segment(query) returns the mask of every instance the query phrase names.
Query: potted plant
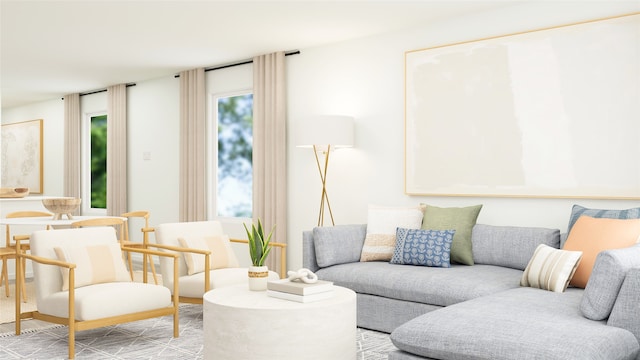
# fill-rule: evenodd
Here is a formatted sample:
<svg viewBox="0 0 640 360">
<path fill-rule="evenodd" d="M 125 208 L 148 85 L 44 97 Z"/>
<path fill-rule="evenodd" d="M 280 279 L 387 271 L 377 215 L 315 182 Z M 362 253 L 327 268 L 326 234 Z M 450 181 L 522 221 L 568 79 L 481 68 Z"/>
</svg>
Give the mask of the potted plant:
<svg viewBox="0 0 640 360">
<path fill-rule="evenodd" d="M 252 265 L 248 270 L 249 282 L 249 286 L 250 290 L 259 291 L 266 290 L 268 277 L 268 267 L 263 265 L 266 259 L 271 250 L 271 246 L 270 242 L 275 226 L 271 230 L 267 236 L 265 236 L 263 227 L 259 218 L 258 220 L 257 228 L 255 224 L 251 224 L 251 231 L 247 228 L 246 224 L 243 224 L 248 238 L 248 243 Z"/>
</svg>

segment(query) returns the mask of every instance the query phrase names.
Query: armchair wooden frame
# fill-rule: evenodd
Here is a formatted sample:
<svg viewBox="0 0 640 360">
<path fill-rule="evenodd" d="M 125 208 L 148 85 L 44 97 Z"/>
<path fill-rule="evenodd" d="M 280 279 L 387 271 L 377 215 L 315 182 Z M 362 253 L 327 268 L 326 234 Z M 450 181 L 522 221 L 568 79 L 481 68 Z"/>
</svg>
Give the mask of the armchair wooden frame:
<svg viewBox="0 0 640 360">
<path fill-rule="evenodd" d="M 176 253 L 191 253 L 205 255 L 204 270 L 204 293 L 208 292 L 210 289 L 210 261 L 211 251 L 207 250 L 196 249 L 160 244 L 148 244 L 148 246 Z M 280 273 L 279 274 L 282 279 L 286 274 L 286 248 L 287 244 L 283 243 L 271 242 L 271 245 L 280 249 L 281 255 Z M 179 301 L 184 303 L 203 304 L 203 298 L 185 297 L 179 297 Z M 248 244 L 248 240 L 238 239 L 230 239 L 231 242 Z M 156 230 L 152 227 L 142 229 L 143 232 L 153 232 Z M 174 279 L 176 279 L 176 270 L 174 267 Z M 174 287 L 176 284 L 176 280 L 174 280 Z"/>
<path fill-rule="evenodd" d="M 51 265 L 69 269 L 69 279 L 68 318 L 59 317 L 43 314 L 36 311 L 21 313 L 20 299 L 16 296 L 16 314 L 15 331 L 16 335 L 21 335 L 21 320 L 30 318 L 44 321 L 68 326 L 69 332 L 69 359 L 75 359 L 75 332 L 113 325 L 169 315 L 173 315 L 173 337 L 179 337 L 179 312 L 178 308 L 179 302 L 178 273 L 178 255 L 173 253 L 135 248 L 122 248 L 123 251 L 140 253 L 144 256 L 148 255 L 161 256 L 173 258 L 174 274 L 174 285 L 172 299 L 172 305 L 168 307 L 92 320 L 81 321 L 75 320 L 75 264 L 18 252 L 18 257 L 47 265 Z M 20 261 L 16 261 L 16 274 L 21 277 Z M 16 281 L 16 291 L 20 291 L 22 281 Z M 18 251 L 20 249 L 20 239 L 17 239 L 16 243 Z"/>
<path fill-rule="evenodd" d="M 143 237 L 142 242 L 131 241 L 129 237 L 129 221 L 124 222 L 124 238 L 122 245 L 126 247 L 147 248 L 149 243 L 149 233 L 142 231 Z M 158 284 L 158 280 L 154 262 L 152 257 L 149 255 L 144 255 L 142 261 L 142 269 L 143 283 L 147 283 L 148 279 L 148 274 L 147 270 L 150 265 L 155 284 Z M 140 218 L 144 219 L 144 226 L 141 230 L 149 227 L 149 218 L 150 216 L 149 211 L 143 210 L 138 211 L 134 211 L 121 214 L 122 217 L 131 218 Z M 129 269 L 133 269 L 133 265 L 131 256 L 128 256 Z"/>
</svg>

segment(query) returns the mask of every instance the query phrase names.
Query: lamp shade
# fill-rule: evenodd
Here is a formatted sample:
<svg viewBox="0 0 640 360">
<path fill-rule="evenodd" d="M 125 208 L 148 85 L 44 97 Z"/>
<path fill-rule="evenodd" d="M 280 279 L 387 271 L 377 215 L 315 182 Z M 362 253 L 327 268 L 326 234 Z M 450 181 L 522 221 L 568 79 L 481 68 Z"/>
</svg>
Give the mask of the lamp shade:
<svg viewBox="0 0 640 360">
<path fill-rule="evenodd" d="M 296 136 L 296 147 L 312 147 L 315 145 L 317 149 L 327 149 L 328 145 L 333 149 L 344 147 L 352 147 L 354 144 L 354 118 L 349 116 L 327 115 L 322 115 L 311 118 L 305 121 L 300 122 Z"/>
</svg>

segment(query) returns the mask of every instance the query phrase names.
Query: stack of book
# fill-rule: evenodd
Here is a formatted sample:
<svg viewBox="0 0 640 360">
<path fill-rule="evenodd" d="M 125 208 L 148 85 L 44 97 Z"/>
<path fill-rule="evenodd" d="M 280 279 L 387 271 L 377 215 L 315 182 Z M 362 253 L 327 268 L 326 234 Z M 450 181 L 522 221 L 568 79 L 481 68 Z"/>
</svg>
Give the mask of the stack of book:
<svg viewBox="0 0 640 360">
<path fill-rule="evenodd" d="M 267 295 L 272 297 L 305 303 L 327 299 L 333 296 L 333 282 L 328 281 L 318 280 L 314 283 L 307 283 L 295 281 L 291 281 L 287 279 L 277 280 L 267 282 Z"/>
</svg>

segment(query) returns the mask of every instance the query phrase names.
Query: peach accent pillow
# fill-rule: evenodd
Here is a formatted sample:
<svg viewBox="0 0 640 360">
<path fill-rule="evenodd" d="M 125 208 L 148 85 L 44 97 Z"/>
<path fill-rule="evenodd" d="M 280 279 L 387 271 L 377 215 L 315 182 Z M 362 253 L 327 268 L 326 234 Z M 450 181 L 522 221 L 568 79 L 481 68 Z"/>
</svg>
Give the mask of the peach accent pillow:
<svg viewBox="0 0 640 360">
<path fill-rule="evenodd" d="M 189 238 L 178 238 L 180 246 L 187 248 L 211 251 L 210 260 L 210 270 L 225 268 L 234 268 L 239 267 L 239 263 L 231 246 L 230 239 L 226 234 L 221 236 L 212 236 Z M 188 275 L 192 275 L 197 273 L 204 272 L 205 266 L 204 255 L 192 253 L 184 253 L 185 262 L 186 262 Z"/>
<path fill-rule="evenodd" d="M 115 243 L 84 246 L 76 246 L 56 247 L 53 249 L 58 260 L 76 264 L 75 275 L 75 288 L 101 283 L 116 282 L 128 282 L 132 281 L 121 254 L 120 243 Z M 69 290 L 69 270 L 65 268 L 61 268 L 63 280 L 62 292 Z"/>
<path fill-rule="evenodd" d="M 583 215 L 576 221 L 569 234 L 563 250 L 583 251 L 583 257 L 573 277 L 569 284 L 581 288 L 585 288 L 591 274 L 598 253 L 605 250 L 623 248 L 631 246 L 637 243 L 640 238 L 640 219 L 621 219 L 595 218 Z"/>
</svg>

